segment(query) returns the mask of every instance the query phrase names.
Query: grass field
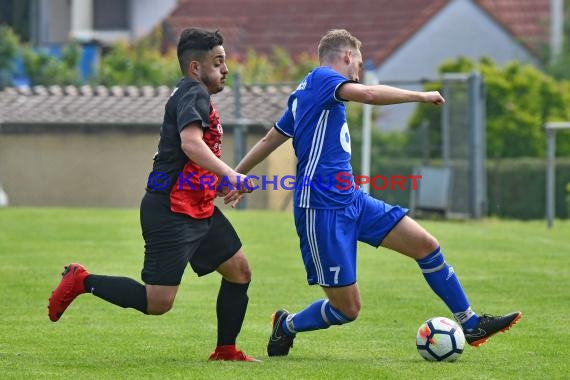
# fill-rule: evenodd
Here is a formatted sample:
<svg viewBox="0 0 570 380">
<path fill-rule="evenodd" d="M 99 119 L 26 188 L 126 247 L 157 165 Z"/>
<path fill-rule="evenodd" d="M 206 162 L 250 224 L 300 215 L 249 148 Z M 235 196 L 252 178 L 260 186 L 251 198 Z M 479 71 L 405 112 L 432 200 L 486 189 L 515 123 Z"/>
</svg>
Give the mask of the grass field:
<svg viewBox="0 0 570 380">
<path fill-rule="evenodd" d="M 569 377 L 570 331 L 570 221 L 557 221 L 553 230 L 547 230 L 544 221 L 422 222 L 440 241 L 448 261 L 453 265 L 467 291 L 474 308 L 477 312 L 500 313 L 521 309 L 524 319 L 508 333 L 499 335 L 478 349 L 468 347 L 456 363 L 428 363 L 415 350 L 415 333 L 421 321 L 433 316 L 450 316 L 443 303 L 432 294 L 413 262 L 387 250 L 360 246 L 358 271 L 363 303 L 361 315 L 355 323 L 322 331 L 299 334 L 289 356 L 285 358 L 268 358 L 265 353 L 272 312 L 281 306 L 296 311 L 323 295 L 318 287 L 307 287 L 290 214 L 269 212 L 227 212 L 242 239 L 253 270 L 249 309 L 238 343 L 246 352 L 263 360 L 261 364 L 245 363 L 207 362 L 206 358 L 214 347 L 216 330 L 215 302 L 219 281 L 217 274 L 198 279 L 189 269 L 185 276 L 173 310 L 164 316 L 144 316 L 133 310 L 120 309 L 90 295 L 79 296 L 58 323 L 49 322 L 46 306 L 51 290 L 58 282 L 63 265 L 73 261 L 81 262 L 93 273 L 127 275 L 139 280 L 143 248 L 137 210 L 59 209 L 30 209 L 8 208 L 0 211 L 0 379 L 66 378 L 117 379 L 416 379 L 564 379 Z"/>
</svg>

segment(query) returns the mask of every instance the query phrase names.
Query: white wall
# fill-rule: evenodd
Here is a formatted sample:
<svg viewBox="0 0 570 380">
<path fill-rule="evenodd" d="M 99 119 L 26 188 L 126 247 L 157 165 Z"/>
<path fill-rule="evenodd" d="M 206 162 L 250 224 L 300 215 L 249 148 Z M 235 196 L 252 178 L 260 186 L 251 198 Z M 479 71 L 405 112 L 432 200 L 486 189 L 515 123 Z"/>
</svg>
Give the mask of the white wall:
<svg viewBox="0 0 570 380">
<path fill-rule="evenodd" d="M 483 56 L 489 56 L 499 63 L 504 63 L 511 60 L 533 61 L 527 50 L 483 11 L 470 0 L 454 0 L 424 26 L 379 67 L 378 74 L 380 78 L 402 80 L 422 78 L 434 78 L 437 74 L 437 68 L 443 61 L 461 56 L 476 59 Z"/>
<path fill-rule="evenodd" d="M 65 43 L 69 39 L 70 21 L 70 13 L 69 0 L 43 0 L 36 3 L 32 8 L 32 12 L 38 12 L 31 16 L 30 22 L 37 24 L 32 26 L 32 33 L 31 38 L 33 42 L 42 45 L 47 45 Z"/>
<path fill-rule="evenodd" d="M 131 0 L 132 20 L 131 28 L 134 38 L 142 37 L 148 33 L 172 11 L 173 11 L 177 4 L 177 0 Z"/>
<path fill-rule="evenodd" d="M 169 14 L 177 6 L 177 0 L 131 0 L 129 8 L 130 16 L 130 31 L 97 31 L 93 30 L 93 15 L 91 2 L 97 0 L 70 0 L 71 18 L 71 35 L 81 40 L 86 40 L 95 39 L 111 43 L 117 40 L 124 39 L 130 40 L 139 38 L 145 36 Z"/>
</svg>

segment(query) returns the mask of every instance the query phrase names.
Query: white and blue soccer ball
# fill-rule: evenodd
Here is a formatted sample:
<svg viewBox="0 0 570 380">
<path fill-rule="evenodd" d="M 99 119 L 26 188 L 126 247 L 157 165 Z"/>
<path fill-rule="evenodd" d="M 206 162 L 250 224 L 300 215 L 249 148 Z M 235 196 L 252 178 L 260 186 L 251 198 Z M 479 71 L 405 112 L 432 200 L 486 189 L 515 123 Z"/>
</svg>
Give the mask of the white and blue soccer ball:
<svg viewBox="0 0 570 380">
<path fill-rule="evenodd" d="M 428 361 L 444 361 L 451 362 L 457 360 L 462 353 L 465 345 L 465 338 L 461 327 L 453 320 L 443 317 L 434 317 L 424 322 L 418 330 L 416 338 L 416 346 L 421 356 Z"/>
</svg>

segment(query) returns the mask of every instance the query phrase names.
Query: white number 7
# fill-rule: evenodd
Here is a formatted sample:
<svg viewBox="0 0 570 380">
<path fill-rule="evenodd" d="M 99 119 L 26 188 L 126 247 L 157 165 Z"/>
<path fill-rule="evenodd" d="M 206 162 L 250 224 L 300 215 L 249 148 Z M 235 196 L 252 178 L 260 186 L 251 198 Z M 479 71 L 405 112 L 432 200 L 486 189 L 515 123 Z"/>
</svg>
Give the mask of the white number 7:
<svg viewBox="0 0 570 380">
<path fill-rule="evenodd" d="M 338 284 L 338 278 L 340 270 L 341 269 L 340 266 L 336 266 L 334 267 L 330 267 L 329 269 L 330 271 L 335 273 L 334 276 L 334 284 Z"/>
</svg>

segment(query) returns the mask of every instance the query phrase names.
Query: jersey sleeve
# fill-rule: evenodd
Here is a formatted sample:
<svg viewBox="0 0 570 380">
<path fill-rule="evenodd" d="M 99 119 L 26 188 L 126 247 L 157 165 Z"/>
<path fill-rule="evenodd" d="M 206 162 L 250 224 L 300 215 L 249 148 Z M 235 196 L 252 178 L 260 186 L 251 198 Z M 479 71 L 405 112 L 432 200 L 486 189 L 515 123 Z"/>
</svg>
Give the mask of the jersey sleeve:
<svg viewBox="0 0 570 380">
<path fill-rule="evenodd" d="M 329 68 L 323 68 L 316 73 L 318 77 L 317 77 L 315 82 L 318 83 L 319 87 L 318 93 L 322 96 L 321 100 L 324 104 L 331 105 L 341 102 L 346 101 L 337 96 L 337 92 L 340 87 L 346 83 L 350 83 L 354 81 L 348 79 L 341 75 L 335 71 Z"/>
<path fill-rule="evenodd" d="M 292 138 L 294 134 L 294 120 L 293 115 L 289 106 L 284 112 L 278 121 L 276 122 L 274 126 L 277 131 L 286 136 Z"/>
<path fill-rule="evenodd" d="M 335 99 L 339 102 L 348 102 L 348 100 L 346 100 L 340 97 L 338 94 L 339 89 L 344 85 L 348 83 L 359 83 L 353 80 L 345 80 L 336 86 L 335 92 L 334 95 Z"/>
<path fill-rule="evenodd" d="M 199 122 L 204 130 L 209 128 L 210 98 L 207 92 L 203 90 L 200 86 L 192 86 L 181 96 L 177 105 L 177 125 L 179 134 L 188 124 Z"/>
</svg>

